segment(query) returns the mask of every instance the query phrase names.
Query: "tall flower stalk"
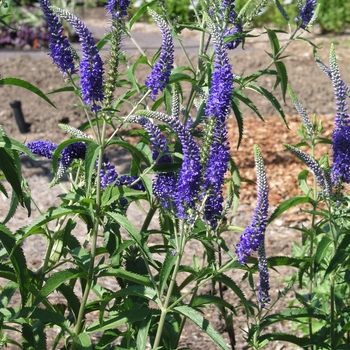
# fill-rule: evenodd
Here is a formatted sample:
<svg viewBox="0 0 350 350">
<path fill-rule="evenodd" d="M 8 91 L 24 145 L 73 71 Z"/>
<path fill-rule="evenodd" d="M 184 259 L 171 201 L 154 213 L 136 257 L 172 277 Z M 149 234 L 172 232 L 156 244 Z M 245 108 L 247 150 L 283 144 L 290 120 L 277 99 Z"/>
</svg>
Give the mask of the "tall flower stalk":
<svg viewBox="0 0 350 350">
<path fill-rule="evenodd" d="M 257 177 L 257 201 L 252 221 L 246 228 L 242 235 L 240 236 L 240 240 L 236 248 L 236 253 L 238 257 L 238 262 L 244 265 L 247 261 L 247 257 L 250 257 L 253 251 L 258 251 L 258 265 L 260 278 L 259 293 L 258 299 L 263 308 L 269 301 L 269 288 L 267 262 L 265 254 L 264 244 L 268 213 L 268 187 L 264 164 L 260 151 L 256 144 L 254 147 L 254 155 Z"/>
<path fill-rule="evenodd" d="M 300 20 L 301 22 L 300 26 L 302 29 L 306 29 L 308 27 L 314 16 L 317 3 L 317 0 L 306 0 L 306 1 L 305 5 L 301 7 L 300 4 L 300 11 L 299 18 L 296 18 L 296 20 Z"/>
<path fill-rule="evenodd" d="M 149 90 L 151 90 L 151 97 L 154 101 L 159 92 L 164 90 L 166 85 L 169 81 L 170 74 L 173 67 L 174 56 L 174 47 L 172 38 L 170 30 L 163 18 L 153 11 L 154 10 L 149 9 L 150 14 L 158 26 L 160 30 L 162 37 L 162 42 L 160 56 L 158 60 L 154 66 L 151 73 L 147 78 L 145 83 Z"/>
<path fill-rule="evenodd" d="M 344 82 L 342 79 L 341 79 L 333 44 L 330 53 L 330 64 L 331 78 L 334 90 L 337 108 L 336 109 L 336 115 L 334 121 L 335 126 L 333 131 L 332 144 L 333 155 L 332 176 L 334 183 L 337 184 L 341 181 L 346 183 L 350 183 L 350 155 L 349 151 L 350 147 L 350 117 L 348 113 L 348 104 L 347 99 L 348 89 Z"/>
<path fill-rule="evenodd" d="M 80 82 L 82 98 L 85 104 L 91 107 L 91 111 L 95 112 L 102 108 L 97 104 L 104 100 L 103 85 L 103 72 L 104 72 L 102 59 L 99 54 L 91 33 L 83 22 L 76 16 L 68 12 L 56 7 L 51 7 L 61 18 L 63 18 L 69 22 L 75 30 L 79 38 L 82 49 L 82 57 L 80 63 Z"/>
<path fill-rule="evenodd" d="M 201 173 L 202 167 L 200 161 L 199 148 L 193 137 L 184 125 L 176 118 L 159 112 L 143 111 L 139 111 L 137 115 L 159 120 L 169 125 L 172 130 L 176 133 L 181 142 L 183 155 L 182 165 L 177 178 L 175 191 L 172 190 L 175 196 L 173 205 L 172 206 L 175 211 L 177 217 L 190 221 L 192 221 L 196 213 L 196 204 L 198 199 L 200 187 Z"/>
<path fill-rule="evenodd" d="M 223 34 L 217 26 L 209 20 L 210 28 L 214 43 L 215 59 L 214 70 L 212 76 L 212 82 L 205 110 L 206 116 L 214 118 L 214 126 L 211 135 L 207 134 L 211 139 L 211 144 L 206 157 L 205 172 L 203 179 L 203 192 L 207 197 L 204 212 L 204 218 L 209 221 L 213 229 L 216 228 L 218 219 L 222 213 L 222 207 L 223 199 L 222 188 L 225 174 L 227 170 L 230 156 L 229 155 L 230 150 L 227 135 L 226 120 L 229 114 L 232 97 L 233 81 L 232 65 L 231 67 L 223 40 Z"/>
<path fill-rule="evenodd" d="M 52 57 L 54 64 L 56 64 L 64 75 L 70 75 L 76 73 L 77 71 L 75 67 L 73 54 L 72 49 L 69 43 L 67 37 L 63 33 L 63 27 L 58 18 L 56 14 L 50 9 L 51 3 L 47 0 L 39 0 L 39 3 L 42 9 L 46 19 L 49 28 L 50 44 L 50 56 Z"/>
</svg>

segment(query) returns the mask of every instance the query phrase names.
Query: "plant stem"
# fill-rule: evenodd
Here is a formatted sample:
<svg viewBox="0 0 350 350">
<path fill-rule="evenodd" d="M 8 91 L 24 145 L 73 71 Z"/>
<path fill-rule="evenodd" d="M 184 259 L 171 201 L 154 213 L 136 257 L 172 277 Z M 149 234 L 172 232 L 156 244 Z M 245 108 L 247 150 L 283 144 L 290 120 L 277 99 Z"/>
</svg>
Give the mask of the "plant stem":
<svg viewBox="0 0 350 350">
<path fill-rule="evenodd" d="M 100 174 L 102 166 L 103 159 L 104 147 L 101 147 L 99 152 L 98 161 L 97 171 L 96 186 L 96 199 L 94 221 L 92 237 L 90 256 L 90 260 L 87 277 L 87 282 L 83 294 L 82 300 L 80 306 L 79 311 L 74 330 L 74 333 L 78 336 L 81 332 L 83 327 L 84 321 L 83 323 L 85 312 L 86 306 L 92 285 L 93 281 L 93 277 L 95 264 L 95 260 L 97 248 L 97 240 L 99 228 L 101 205 L 101 191 Z M 99 137 L 98 142 L 99 140 L 100 145 L 103 145 L 105 132 L 106 128 L 106 123 L 104 120 L 102 128 L 101 133 L 98 133 Z M 75 350 L 77 345 L 74 341 L 72 345 L 72 350 Z"/>
<path fill-rule="evenodd" d="M 155 340 L 153 347 L 155 349 L 157 349 L 160 343 L 164 327 L 166 316 L 168 312 L 168 308 L 174 287 L 176 282 L 176 278 L 180 265 L 184 248 L 185 239 L 183 233 L 181 236 L 181 246 L 178 252 L 177 253 L 177 257 L 175 265 L 173 271 L 170 283 L 169 284 L 167 294 L 163 305 L 161 309 L 161 313 L 159 321 L 156 335 Z"/>
</svg>

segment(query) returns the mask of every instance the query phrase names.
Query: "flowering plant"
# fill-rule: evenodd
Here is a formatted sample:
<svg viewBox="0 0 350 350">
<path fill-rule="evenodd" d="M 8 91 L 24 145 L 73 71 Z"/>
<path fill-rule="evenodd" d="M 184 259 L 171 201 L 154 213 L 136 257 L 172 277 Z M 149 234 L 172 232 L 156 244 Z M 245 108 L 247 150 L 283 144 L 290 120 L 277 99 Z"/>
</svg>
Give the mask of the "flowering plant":
<svg viewBox="0 0 350 350">
<path fill-rule="evenodd" d="M 75 15 L 54 6 L 47 0 L 39 0 L 50 30 L 50 55 L 68 84 L 57 92 L 73 91 L 87 115 L 80 128 L 60 125 L 71 137 L 57 146 L 48 140 L 29 141 L 25 146 L 0 132 L 0 167 L 13 189 L 12 203 L 8 214 L 0 225 L 1 257 L 0 276 L 8 282 L 2 287 L 0 300 L 2 343 L 12 343 L 20 348 L 105 349 L 178 349 L 186 321 L 194 322 L 220 349 L 228 349 L 227 342 L 203 316 L 203 309 L 209 305 L 217 306 L 226 328 L 231 348 L 236 344 L 234 317 L 241 307 L 247 316 L 246 342 L 256 350 L 272 340 L 284 340 L 305 347 L 321 344 L 344 344 L 344 332 L 336 332 L 338 325 L 332 318 L 330 336 L 316 337 L 312 331 L 304 339 L 264 330 L 273 323 L 305 316 L 312 320 L 315 308 L 270 315 L 277 300 L 271 300 L 268 269 L 285 264 L 311 270 L 311 255 L 305 258 L 266 257 L 264 239 L 268 224 L 293 205 L 311 202 L 317 215 L 318 201 L 332 198 L 332 188 L 347 182 L 347 119 L 345 97 L 350 91 L 339 77 L 333 54 L 330 68 L 322 66 L 333 82 L 338 100 L 338 112 L 333 140 L 334 164 L 331 172 L 295 146 L 285 146 L 304 161 L 315 174 L 314 199 L 307 193 L 284 203 L 268 218 L 268 180 L 265 173 L 263 157 L 258 146 L 253 146 L 257 175 L 257 202 L 252 221 L 245 229 L 231 224 L 239 200 L 240 176 L 230 152 L 226 124 L 232 110 L 239 126 L 239 146 L 243 131 L 243 116 L 239 105 L 244 102 L 262 119 L 254 102 L 244 93 L 245 89 L 253 90 L 269 100 L 285 123 L 286 119 L 280 104 L 273 94 L 259 83 L 259 77 L 266 74 L 274 77 L 285 98 L 288 90 L 288 78 L 282 55 L 287 46 L 314 22 L 316 2 L 307 0 L 300 10 L 286 44 L 281 47 L 276 31 L 265 29 L 271 45 L 271 62 L 265 69 L 246 76 L 234 74 L 229 53 L 254 36 L 244 30 L 246 23 L 259 12 L 267 1 L 260 1 L 249 13 L 246 6 L 238 13 L 233 1 L 201 1 L 201 11 L 194 7 L 197 24 L 183 24 L 170 22 L 165 1 L 153 1 L 145 5 L 127 22 L 129 1 L 109 0 L 106 9 L 111 18 L 110 29 L 105 38 L 96 44 L 87 26 Z M 32 223 L 13 232 L 6 226 L 19 202 L 30 210 L 30 195 L 20 171 L 20 153 L 51 159 L 55 176 L 51 186 L 59 185 L 65 176 L 69 182 L 60 196 L 61 204 L 48 210 Z M 162 40 L 159 52 L 151 60 L 135 42 L 141 56 L 135 61 L 122 53 L 122 40 L 125 35 L 132 37 L 131 27 L 146 10 L 160 29 Z M 41 267 L 34 272 L 27 266 L 21 243 L 31 235 L 43 235 L 47 240 L 47 251 Z M 185 26 L 200 33 L 198 61 L 191 60 L 179 36 Z M 130 170 L 119 175 L 109 156 L 112 145 L 126 149 L 130 157 Z M 63 33 L 61 19 L 69 22 L 79 36 L 82 54 L 76 53 Z M 188 67 L 174 67 L 174 40 L 178 41 L 188 62 Z M 291 93 L 311 141 L 315 140 L 314 129 L 290 88 Z M 202 248 L 193 258 L 193 264 L 183 265 L 187 247 L 195 240 Z M 222 236 L 227 231 L 242 233 L 236 247 L 229 247 Z M 132 220 L 129 213 L 136 203 L 146 214 L 141 224 Z M 23 85 L 49 101 L 47 96 L 32 86 L 10 78 L 2 78 L 1 83 Z M 138 82 L 133 73 L 143 65 L 151 71 L 145 82 Z M 222 295 L 225 287 L 233 292 L 239 301 L 234 305 L 229 304 Z M 99 50 L 108 43 L 110 52 L 108 65 L 102 61 Z M 249 292 L 231 278 L 233 272 L 249 282 Z M 86 232 L 85 242 L 79 242 L 74 233 L 83 225 Z M 129 143 L 124 136 L 128 132 L 140 137 L 137 145 Z M 21 305 L 11 306 L 10 301 L 16 291 L 21 295 Z M 125 61 L 128 67 L 127 79 L 121 79 L 119 67 Z M 282 298 L 292 286 L 296 278 L 292 277 L 278 297 Z M 53 339 L 46 339 L 50 326 L 59 329 Z M 210 283 L 213 292 L 202 295 L 202 287 Z M 125 103 L 133 103 L 130 113 L 122 113 Z M 51 299 L 56 291 L 63 297 L 64 303 Z M 102 284 L 105 278 L 112 279 L 115 288 Z M 189 93 L 185 94 L 184 83 L 192 85 Z M 315 262 L 323 263 L 326 249 Z M 12 335 L 21 332 L 22 342 Z M 338 319 L 345 323 L 345 310 Z M 219 290 L 220 298 L 214 294 L 215 285 Z M 157 217 L 158 224 L 155 229 L 151 224 Z M 121 95 L 118 88 L 124 88 L 128 91 Z M 321 194 L 316 193 L 316 185 L 322 188 Z M 1 186 L 0 190 L 7 196 L 6 188 Z M 331 216 L 320 227 L 333 220 Z M 259 283 L 253 278 L 257 271 Z M 280 3 L 277 8 L 285 15 Z M 332 277 L 339 271 L 332 270 Z"/>
</svg>

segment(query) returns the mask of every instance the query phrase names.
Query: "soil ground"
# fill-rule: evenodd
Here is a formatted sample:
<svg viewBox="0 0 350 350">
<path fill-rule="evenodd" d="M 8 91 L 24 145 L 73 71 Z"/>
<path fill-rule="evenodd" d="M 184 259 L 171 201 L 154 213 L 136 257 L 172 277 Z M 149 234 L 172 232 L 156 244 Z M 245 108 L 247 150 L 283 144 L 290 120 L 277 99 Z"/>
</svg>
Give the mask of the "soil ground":
<svg viewBox="0 0 350 350">
<path fill-rule="evenodd" d="M 248 95 L 257 105 L 264 118 L 264 123 L 246 107 L 242 107 L 244 118 L 244 134 L 241 146 L 237 149 L 238 136 L 237 125 L 234 115 L 229 117 L 228 126 L 232 156 L 239 168 L 243 178 L 255 180 L 253 156 L 253 143 L 259 144 L 265 161 L 270 190 L 271 211 L 284 200 L 301 193 L 297 186 L 297 174 L 303 169 L 303 165 L 292 156 L 284 151 L 283 143 L 295 144 L 299 140 L 296 132 L 301 122 L 289 98 L 284 102 L 278 89 L 275 95 L 281 103 L 286 114 L 290 130 L 283 124 L 270 104 L 251 91 Z M 8 135 L 20 141 L 29 141 L 43 139 L 58 143 L 68 136 L 56 126 L 64 120 L 76 128 L 85 121 L 83 112 L 74 106 L 78 101 L 69 93 L 50 95 L 57 108 L 50 107 L 46 102 L 23 89 L 12 86 L 0 86 L 0 123 Z M 289 74 L 289 80 L 298 97 L 311 116 L 315 113 L 323 123 L 326 136 L 331 137 L 335 107 L 332 85 L 328 79 L 316 66 L 313 59 L 313 48 L 305 42 L 293 42 L 286 52 L 289 56 L 284 60 Z M 17 77 L 28 81 L 46 92 L 63 86 L 62 77 L 45 52 L 18 52 L 0 51 L 0 72 L 2 77 Z M 58 186 L 46 191 L 52 178 L 51 167 L 49 161 L 41 160 L 35 163 L 23 157 L 23 173 L 29 184 L 32 195 L 42 211 L 57 202 L 57 195 L 62 192 Z M 308 218 L 304 213 L 294 210 L 275 221 L 266 234 L 267 255 L 290 255 L 293 242 L 300 240 L 298 232 L 287 228 L 291 226 L 306 224 Z M 267 67 L 270 57 L 264 52 L 271 50 L 265 37 L 248 39 L 244 50 L 238 50 L 230 55 L 234 74 L 248 74 Z M 306 36 L 322 48 L 318 51 L 322 60 L 328 65 L 330 43 L 334 43 L 343 80 L 350 84 L 350 72 L 348 65 L 350 54 L 350 38 L 346 36 L 329 37 L 312 34 Z M 241 193 L 241 204 L 233 222 L 241 226 L 247 225 L 251 218 L 256 199 L 255 185 L 243 183 Z M 181 345 L 193 349 L 213 349 L 214 345 L 193 326 L 188 324 L 183 335 Z M 30 266 L 34 269 L 40 267 L 46 244 L 28 239 L 23 246 Z M 31 123 L 30 132 L 25 134 L 19 133 L 9 102 L 14 100 L 21 101 L 26 122 Z M 138 28 L 135 37 L 142 37 L 142 48 L 154 44 L 154 38 L 160 39 L 153 28 L 145 25 Z M 99 34 L 105 30 L 104 17 L 95 13 L 85 14 L 86 23 L 91 25 Z M 223 324 L 214 308 L 210 308 L 204 311 L 205 315 L 223 335 L 228 340 Z M 31 218 L 27 218 L 24 211 L 20 210 L 10 223 L 12 230 L 29 223 L 37 215 L 36 211 Z M 276 296 L 281 280 L 293 271 L 281 269 L 271 277 L 272 289 L 272 297 Z M 120 150 L 116 150 L 113 158 L 120 173 L 127 169 L 127 155 Z M 243 314 L 237 318 L 237 349 L 243 349 L 245 344 L 239 327 L 245 319 Z M 231 232 L 226 234 L 227 244 L 233 245 L 238 239 L 238 233 Z M 270 349 L 292 349 L 289 344 L 273 343 L 266 348 Z M 272 78 L 260 80 L 261 85 L 271 90 L 274 84 Z M 145 80 L 150 71 L 142 70 L 136 73 L 137 79 L 141 82 Z M 188 247 L 188 260 L 197 253 L 197 247 L 194 243 Z M 130 210 L 128 214 L 135 225 L 139 222 L 138 212 Z M 0 211 L 5 212 L 9 200 L 0 197 Z M 185 58 L 178 53 L 176 57 L 176 64 L 180 66 L 186 64 Z M 237 302 L 227 290 L 224 297 L 233 304 Z M 191 40 L 195 40 L 195 34 L 189 33 L 187 37 Z M 86 235 L 82 230 L 76 234 L 82 238 Z M 102 55 L 107 61 L 107 51 L 103 51 Z M 277 331 L 287 331 L 282 327 Z M 287 298 L 293 298 L 292 292 Z M 197 58 L 192 54 L 191 59 Z M 127 50 L 132 52 L 128 45 Z"/>
</svg>

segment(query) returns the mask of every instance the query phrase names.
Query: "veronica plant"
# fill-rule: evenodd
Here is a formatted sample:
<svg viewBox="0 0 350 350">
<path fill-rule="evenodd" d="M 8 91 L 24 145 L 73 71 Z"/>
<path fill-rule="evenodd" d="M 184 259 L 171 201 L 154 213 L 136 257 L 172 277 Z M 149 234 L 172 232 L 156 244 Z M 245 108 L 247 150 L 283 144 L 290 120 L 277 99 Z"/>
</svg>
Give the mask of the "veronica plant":
<svg viewBox="0 0 350 350">
<path fill-rule="evenodd" d="M 243 326 L 234 322 L 238 309 L 243 308 L 249 323 L 246 339 L 249 345 L 257 349 L 279 336 L 263 334 L 264 327 L 271 322 L 267 315 L 275 304 L 269 294 L 269 268 L 291 260 L 267 257 L 264 246 L 264 234 L 267 225 L 283 210 L 279 210 L 268 220 L 268 190 L 263 161 L 258 146 L 254 150 L 257 171 L 258 199 L 252 222 L 246 229 L 232 226 L 231 221 L 239 202 L 240 175 L 232 157 L 226 126 L 229 115 L 233 112 L 239 127 L 238 146 L 242 140 L 243 120 L 240 103 L 245 103 L 261 118 L 258 108 L 244 93 L 245 89 L 253 90 L 269 100 L 285 123 L 286 119 L 279 102 L 258 79 L 265 74 L 273 76 L 285 95 L 288 81 L 282 58 L 283 50 L 309 25 L 309 7 L 301 12 L 302 21 L 298 21 L 286 44 L 280 47 L 275 30 L 266 30 L 272 46 L 271 63 L 263 70 L 247 76 L 236 76 L 230 52 L 252 36 L 243 30 L 247 19 L 259 12 L 266 2 L 261 0 L 251 13 L 246 7 L 237 13 L 234 1 L 201 1 L 201 12 L 194 8 L 196 23 L 182 24 L 171 22 L 167 15 L 167 2 L 155 1 L 145 5 L 127 22 L 129 1 L 108 0 L 106 10 L 111 16 L 110 29 L 101 43 L 96 43 L 86 25 L 77 17 L 43 0 L 39 2 L 50 28 L 51 56 L 68 85 L 63 90 L 74 91 L 87 116 L 79 128 L 60 125 L 71 137 L 57 145 L 47 140 L 38 140 L 21 145 L 1 134 L 0 152 L 12 166 L 7 166 L 0 160 L 0 166 L 14 191 L 17 202 L 29 206 L 29 194 L 20 175 L 18 152 L 50 159 L 55 177 L 50 186 L 61 185 L 60 204 L 40 213 L 37 219 L 13 233 L 4 223 L 9 222 L 14 210 L 10 211 L 0 228 L 0 239 L 2 243 L 0 274 L 7 282 L 0 291 L 1 334 L 6 334 L 6 341 L 24 349 L 147 349 L 179 349 L 181 335 L 188 320 L 196 325 L 221 349 L 236 348 L 236 330 Z M 160 31 L 160 50 L 151 58 L 146 55 L 132 36 L 132 26 L 147 9 Z M 21 245 L 31 235 L 43 235 L 47 242 L 47 249 L 40 268 L 34 271 L 28 266 Z M 184 26 L 200 32 L 198 57 L 192 60 L 179 37 Z M 216 307 L 225 323 L 228 340 L 219 334 L 205 318 L 204 311 L 208 305 Z M 63 33 L 59 18 L 69 22 L 79 36 L 81 55 L 74 51 Z M 111 147 L 126 149 L 130 162 L 129 167 L 120 171 L 113 162 Z M 326 172 L 304 155 L 295 151 L 313 170 L 321 187 L 329 184 Z M 124 34 L 130 36 L 141 56 L 131 59 L 122 52 Z M 175 39 L 179 43 L 187 60 L 188 66 L 176 67 L 174 56 Z M 227 230 L 243 233 L 236 247 L 224 241 L 223 234 Z M 242 289 L 247 277 L 256 300 L 249 301 Z M 99 51 L 108 42 L 110 51 L 108 65 L 103 62 Z M 150 72 L 145 82 L 138 81 L 136 74 L 139 69 L 146 69 Z M 201 248 L 188 260 L 188 248 L 195 240 Z M 225 287 L 237 297 L 233 305 L 224 296 Z M 12 306 L 9 302 L 17 290 L 21 298 L 20 304 Z M 52 339 L 46 336 L 51 326 L 59 329 Z M 139 222 L 134 221 L 131 212 L 140 209 Z M 86 234 L 82 242 L 77 240 L 77 228 Z M 129 142 L 128 133 L 138 137 L 137 145 Z M 23 84 L 45 99 L 51 102 L 42 92 Z M 126 63 L 126 79 L 122 74 L 121 60 Z M 258 287 L 253 283 L 256 271 L 259 275 Z M 64 302 L 54 298 L 56 291 L 63 297 Z M 209 283 L 212 291 L 203 295 L 205 288 Z M 243 272 L 242 283 L 235 272 Z M 213 295 L 217 285 L 220 297 Z M 111 282 L 107 285 L 103 282 L 107 277 Z M 186 83 L 191 85 L 188 91 L 184 87 Z M 1 83 L 12 83 L 4 78 Z M 256 250 L 257 258 L 250 256 Z M 327 198 L 332 196 L 328 187 Z"/>
<path fill-rule="evenodd" d="M 299 284 L 295 292 L 295 300 L 291 304 L 289 310 L 268 317 L 259 325 L 264 327 L 275 320 L 292 320 L 295 330 L 302 333 L 302 338 L 292 337 L 288 340 L 303 348 L 314 349 L 341 349 L 349 347 L 348 320 L 349 302 L 341 296 L 349 294 L 349 285 L 346 281 L 348 273 L 349 260 L 348 256 L 349 236 L 349 199 L 345 189 L 347 169 L 347 156 L 344 152 L 347 136 L 347 101 L 349 89 L 341 78 L 333 46 L 330 52 L 330 68 L 326 65 L 315 55 L 317 64 L 330 79 L 334 87 L 336 106 L 336 113 L 332 140 L 327 139 L 322 136 L 323 128 L 321 119 L 318 123 L 316 117 L 311 120 L 300 102 L 289 86 L 290 95 L 302 119 L 302 124 L 299 133 L 301 140 L 297 145 L 285 145 L 287 150 L 291 152 L 296 156 L 309 168 L 300 172 L 298 182 L 303 195 L 288 199 L 272 214 L 269 221 L 275 218 L 277 212 L 302 203 L 308 203 L 309 207 L 302 207 L 303 212 L 310 214 L 308 222 L 295 228 L 302 233 L 301 242 L 296 242 L 293 251 L 294 264 L 299 267 L 298 276 Z M 330 156 L 326 153 L 317 158 L 318 148 L 322 144 L 331 145 L 332 149 Z M 308 151 L 300 150 L 302 146 L 307 147 Z"/>
</svg>

